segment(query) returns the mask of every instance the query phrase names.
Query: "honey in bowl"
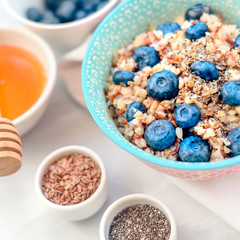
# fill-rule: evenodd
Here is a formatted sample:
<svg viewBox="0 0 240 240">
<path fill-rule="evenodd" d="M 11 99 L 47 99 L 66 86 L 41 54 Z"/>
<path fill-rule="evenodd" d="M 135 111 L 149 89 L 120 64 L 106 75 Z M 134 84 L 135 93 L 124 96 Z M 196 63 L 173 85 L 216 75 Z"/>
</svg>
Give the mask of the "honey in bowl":
<svg viewBox="0 0 240 240">
<path fill-rule="evenodd" d="M 14 46 L 6 45 L 0 45 L 0 112 L 2 117 L 7 118 L 11 120 L 15 119 L 24 113 L 34 105 L 39 98 L 44 88 L 46 82 L 46 78 L 43 66 L 36 56 L 31 53 L 25 49 Z"/>
</svg>

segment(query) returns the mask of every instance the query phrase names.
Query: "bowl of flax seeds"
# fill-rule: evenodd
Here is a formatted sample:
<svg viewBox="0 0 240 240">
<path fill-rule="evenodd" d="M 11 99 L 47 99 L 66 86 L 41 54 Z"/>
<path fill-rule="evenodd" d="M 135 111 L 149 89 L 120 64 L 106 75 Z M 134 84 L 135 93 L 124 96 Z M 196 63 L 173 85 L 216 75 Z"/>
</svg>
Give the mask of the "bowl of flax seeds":
<svg viewBox="0 0 240 240">
<path fill-rule="evenodd" d="M 52 211 L 64 218 L 64 219 L 74 221 L 86 219 L 96 213 L 101 208 L 105 201 L 107 196 L 107 186 L 108 184 L 106 168 L 102 160 L 95 152 L 88 148 L 81 146 L 74 146 L 67 146 L 56 150 L 50 154 L 43 160 L 38 169 L 35 178 L 35 186 L 36 192 L 41 201 Z"/>
</svg>

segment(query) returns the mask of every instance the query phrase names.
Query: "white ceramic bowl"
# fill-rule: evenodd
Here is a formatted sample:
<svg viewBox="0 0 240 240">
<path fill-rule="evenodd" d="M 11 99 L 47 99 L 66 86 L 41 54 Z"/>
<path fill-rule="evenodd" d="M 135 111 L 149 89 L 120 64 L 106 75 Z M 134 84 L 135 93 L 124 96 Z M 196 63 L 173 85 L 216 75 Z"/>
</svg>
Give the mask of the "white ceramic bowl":
<svg viewBox="0 0 240 240">
<path fill-rule="evenodd" d="M 72 145 L 71 146 L 67 146 L 56 150 L 50 154 L 43 160 L 38 169 L 35 178 L 35 186 L 36 192 L 41 201 L 48 207 L 48 209 L 57 214 L 66 220 L 74 221 L 86 219 L 94 214 L 101 208 L 105 201 L 107 197 L 108 187 L 108 183 L 107 172 L 104 164 L 100 157 L 96 153 L 87 147 Z M 83 202 L 73 205 L 65 206 L 67 205 L 59 205 L 54 203 L 50 201 L 43 195 L 42 188 L 42 178 L 45 171 L 51 164 L 62 157 L 63 157 L 68 155 L 72 153 L 77 153 L 81 154 L 85 156 L 89 156 L 91 159 L 97 163 L 101 170 L 101 180 L 100 184 L 95 192 L 88 199 Z"/>
<path fill-rule="evenodd" d="M 3 5 L 8 12 L 17 20 L 33 31 L 39 33 L 48 40 L 50 44 L 63 48 L 68 49 L 72 48 L 80 44 L 95 28 L 101 21 L 117 4 L 120 0 L 111 0 L 102 8 L 96 12 L 80 20 L 74 21 L 68 23 L 58 24 L 44 24 L 36 22 L 29 20 L 25 17 L 25 12 L 28 7 L 33 6 L 43 9 L 44 0 L 2 0 Z"/>
<path fill-rule="evenodd" d="M 13 122 L 21 136 L 27 132 L 36 124 L 43 114 L 47 106 L 50 97 L 55 85 L 56 77 L 56 63 L 54 55 L 51 49 L 45 41 L 37 35 L 27 30 L 17 28 L 8 26 L 2 26 L 0 29 L 0 45 L 4 44 L 16 46 L 24 49 L 30 52 L 36 56 L 42 64 L 45 71 L 46 77 L 46 82 L 45 87 L 40 97 L 34 105 L 27 111 L 13 121 Z"/>
<path fill-rule="evenodd" d="M 139 204 L 145 204 L 150 205 L 157 208 L 163 212 L 166 216 L 168 219 L 171 226 L 171 231 L 170 235 L 169 240 L 176 240 L 177 238 L 177 230 L 175 220 L 172 214 L 165 204 L 163 203 L 159 200 L 151 196 L 144 194 L 132 194 L 123 197 L 117 200 L 110 205 L 104 213 L 101 220 L 99 229 L 100 239 L 101 240 L 107 240 L 109 232 L 110 226 L 115 216 L 122 210 L 128 207 Z"/>
</svg>

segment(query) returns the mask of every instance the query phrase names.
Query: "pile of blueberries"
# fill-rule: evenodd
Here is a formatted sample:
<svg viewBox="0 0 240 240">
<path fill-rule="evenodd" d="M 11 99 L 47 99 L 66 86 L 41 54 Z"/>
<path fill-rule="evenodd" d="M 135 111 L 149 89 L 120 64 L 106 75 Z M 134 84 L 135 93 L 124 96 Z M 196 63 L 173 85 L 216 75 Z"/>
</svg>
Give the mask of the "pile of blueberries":
<svg viewBox="0 0 240 240">
<path fill-rule="evenodd" d="M 177 107 L 174 113 L 175 121 L 178 126 L 184 130 L 184 138 L 180 144 L 179 154 L 180 160 L 190 162 L 204 162 L 209 161 L 211 153 L 210 144 L 189 130 L 197 124 L 201 118 L 201 110 L 194 104 L 188 104 L 184 103 Z M 178 89 L 179 80 L 176 74 L 168 70 L 165 70 L 155 73 L 149 78 L 146 89 L 150 97 L 159 101 L 172 99 L 178 95 L 179 87 Z M 155 150 L 161 151 L 169 147 L 175 142 L 176 136 L 176 131 L 174 126 L 170 121 L 164 120 L 155 120 L 145 129 L 144 138 L 149 146 Z M 137 70 L 140 70 L 147 66 L 153 66 L 160 62 L 159 54 L 154 48 L 147 46 L 140 46 L 135 49 L 132 56 L 137 65 Z M 218 69 L 212 63 L 205 61 L 196 61 L 190 66 L 190 70 L 206 81 L 212 81 L 218 79 L 219 75 Z M 225 103 L 234 106 L 240 106 L 240 81 L 231 81 L 225 83 L 221 90 L 220 96 Z M 204 36 L 208 30 L 206 23 L 199 21 L 187 29 L 185 33 L 186 37 L 193 41 Z M 214 13 L 209 7 L 201 4 L 197 4 L 188 9 L 185 15 L 186 20 L 199 20 L 203 12 Z M 231 143 L 230 147 L 232 156 L 240 155 L 240 127 L 237 127 L 228 134 L 228 139 Z M 114 84 L 121 84 L 128 86 L 128 81 L 134 81 L 135 73 L 129 71 L 124 70 L 113 73 L 113 80 Z M 129 122 L 133 120 L 136 112 L 146 113 L 146 108 L 141 102 L 133 102 L 128 107 L 126 113 L 126 120 Z M 164 35 L 181 29 L 179 24 L 171 22 L 165 22 L 157 27 L 157 30 L 161 30 Z M 237 48 L 240 44 L 240 34 L 236 39 L 234 45 Z"/>
<path fill-rule="evenodd" d="M 64 23 L 81 19 L 97 11 L 103 7 L 107 4 L 108 0 L 44 0 L 44 2 L 45 10 L 43 11 L 35 7 L 29 7 L 26 11 L 26 17 L 30 20 L 37 22 L 48 24 L 53 24 Z"/>
</svg>

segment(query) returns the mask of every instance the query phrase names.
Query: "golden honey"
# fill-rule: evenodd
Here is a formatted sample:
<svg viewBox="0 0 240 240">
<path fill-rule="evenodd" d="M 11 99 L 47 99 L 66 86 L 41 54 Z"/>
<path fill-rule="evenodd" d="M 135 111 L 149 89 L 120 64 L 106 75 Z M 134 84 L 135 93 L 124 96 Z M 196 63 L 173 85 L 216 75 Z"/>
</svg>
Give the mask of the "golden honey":
<svg viewBox="0 0 240 240">
<path fill-rule="evenodd" d="M 2 117 L 7 118 L 11 120 L 15 119 L 24 113 L 36 103 L 40 96 L 43 91 L 46 82 L 46 78 L 45 73 L 43 67 L 41 63 L 36 56 L 29 52 L 21 48 L 15 46 L 5 45 L 0 45 L 0 112 Z"/>
</svg>

